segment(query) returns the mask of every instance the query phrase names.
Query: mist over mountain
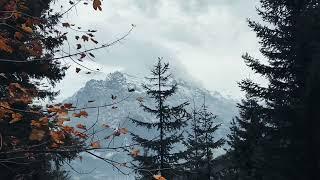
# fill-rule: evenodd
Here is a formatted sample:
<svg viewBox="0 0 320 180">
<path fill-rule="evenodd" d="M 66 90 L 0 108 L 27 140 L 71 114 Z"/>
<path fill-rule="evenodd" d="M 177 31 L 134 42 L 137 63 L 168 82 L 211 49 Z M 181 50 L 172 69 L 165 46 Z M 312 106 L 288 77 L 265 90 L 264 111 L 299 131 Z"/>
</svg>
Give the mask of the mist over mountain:
<svg viewBox="0 0 320 180">
<path fill-rule="evenodd" d="M 106 107 L 96 108 L 88 108 L 89 117 L 84 119 L 74 119 L 73 123 L 82 123 L 89 127 L 95 123 L 97 127 L 106 124 L 114 128 L 128 128 L 129 131 L 135 132 L 147 136 L 154 137 L 156 133 L 148 130 L 138 129 L 130 122 L 129 117 L 145 121 L 156 121 L 156 119 L 149 114 L 143 111 L 139 106 L 139 100 L 148 105 L 154 104 L 146 95 L 140 84 L 147 83 L 146 80 L 118 71 L 108 75 L 105 80 L 91 80 L 82 88 L 71 97 L 65 100 L 65 102 L 73 103 L 76 107 L 93 107 L 106 105 Z M 182 103 L 187 101 L 191 103 L 188 108 L 190 112 L 193 107 L 200 107 L 205 99 L 208 109 L 217 116 L 216 123 L 221 125 L 216 135 L 217 138 L 225 137 L 229 130 L 230 122 L 237 112 L 235 100 L 225 97 L 218 92 L 214 92 L 208 91 L 197 84 L 193 82 L 180 79 L 176 79 L 179 86 L 176 94 L 168 99 L 168 102 L 173 105 Z M 135 176 L 122 176 L 117 170 L 106 163 L 89 156 L 85 155 L 82 161 L 76 160 L 71 163 L 72 167 L 78 171 L 85 172 L 94 171 L 88 174 L 79 174 L 71 171 L 73 179 L 87 180 L 88 179 L 130 179 Z M 102 153 L 94 152 L 103 157 L 107 157 L 122 162 L 130 160 L 130 156 L 122 152 L 111 151 Z M 125 135 L 116 138 L 112 143 L 113 146 L 131 145 L 131 140 L 130 135 Z M 108 133 L 98 134 L 99 139 L 103 139 Z M 215 154 L 218 155 L 224 153 L 223 149 L 219 149 Z M 184 147 L 175 147 L 181 149 Z M 112 95 L 115 99 L 111 99 Z"/>
</svg>

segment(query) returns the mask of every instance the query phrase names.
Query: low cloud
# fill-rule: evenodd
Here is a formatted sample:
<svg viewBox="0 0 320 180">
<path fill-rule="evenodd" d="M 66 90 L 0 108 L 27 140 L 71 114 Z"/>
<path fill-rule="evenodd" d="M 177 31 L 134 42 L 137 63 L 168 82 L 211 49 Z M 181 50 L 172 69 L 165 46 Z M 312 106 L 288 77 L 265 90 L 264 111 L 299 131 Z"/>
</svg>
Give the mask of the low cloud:
<svg viewBox="0 0 320 180">
<path fill-rule="evenodd" d="M 97 66 L 103 67 L 105 73 L 120 69 L 134 75 L 142 77 L 147 75 L 150 69 L 158 57 L 162 57 L 174 66 L 175 75 L 183 74 L 183 77 L 187 77 L 199 80 L 208 90 L 217 90 L 225 94 L 230 94 L 235 97 L 241 96 L 241 93 L 236 82 L 253 74 L 245 65 L 241 59 L 241 55 L 246 52 L 250 52 L 254 55 L 260 56 L 258 52 L 257 40 L 254 33 L 247 26 L 246 17 L 256 17 L 255 12 L 255 1 L 225 0 L 122 0 L 109 0 L 103 2 L 103 12 L 95 12 L 88 16 L 78 15 L 75 11 L 71 12 L 65 20 L 86 27 L 98 29 L 97 39 L 101 42 L 107 42 L 121 36 L 129 29 L 131 24 L 137 25 L 132 34 L 119 44 L 107 49 L 101 50 L 95 53 Z M 66 78 L 57 88 L 67 91 L 71 94 L 81 87 L 81 83 L 92 78 L 102 78 L 103 75 L 99 75 L 87 76 L 81 75 L 81 82 L 71 86 L 70 83 L 74 78 Z M 78 13 L 88 11 L 87 7 L 79 7 L 77 10 Z"/>
</svg>

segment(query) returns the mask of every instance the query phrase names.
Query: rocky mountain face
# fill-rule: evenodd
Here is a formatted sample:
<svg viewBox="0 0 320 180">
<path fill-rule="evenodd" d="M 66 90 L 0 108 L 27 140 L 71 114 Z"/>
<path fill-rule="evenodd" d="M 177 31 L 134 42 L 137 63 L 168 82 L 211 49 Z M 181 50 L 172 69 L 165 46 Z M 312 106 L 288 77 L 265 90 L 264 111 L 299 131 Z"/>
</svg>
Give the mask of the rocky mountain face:
<svg viewBox="0 0 320 180">
<path fill-rule="evenodd" d="M 89 117 L 85 119 L 73 119 L 74 124 L 79 123 L 79 121 L 89 127 L 95 124 L 96 127 L 100 127 L 104 124 L 116 128 L 126 128 L 130 131 L 137 132 L 142 135 L 151 137 L 155 137 L 157 132 L 135 127 L 128 118 L 133 118 L 146 121 L 157 121 L 154 117 L 142 110 L 139 106 L 140 101 L 148 105 L 153 105 L 153 101 L 146 96 L 145 91 L 141 88 L 141 84 L 148 83 L 144 80 L 121 72 L 115 72 L 108 75 L 105 80 L 91 80 L 86 83 L 87 84 L 71 97 L 64 101 L 72 103 L 78 107 L 87 107 L 86 111 L 89 113 Z M 237 114 L 236 101 L 222 96 L 217 92 L 211 92 L 188 81 L 178 79 L 177 81 L 179 88 L 176 95 L 168 99 L 168 103 L 173 105 L 182 103 L 187 101 L 190 102 L 189 112 L 195 106 L 200 107 L 204 101 L 204 97 L 209 110 L 217 115 L 216 123 L 222 125 L 216 134 L 217 138 L 225 138 L 229 130 L 230 121 Z M 84 154 L 82 161 L 78 160 L 71 162 L 72 167 L 79 172 L 71 171 L 72 179 L 86 180 L 97 179 L 134 179 L 134 174 L 127 176 L 120 173 L 113 167 L 102 161 Z M 94 152 L 98 155 L 122 162 L 130 161 L 130 156 L 123 152 L 117 151 L 110 151 L 106 152 Z M 122 146 L 132 144 L 130 135 L 124 135 L 118 137 L 111 142 L 113 146 Z M 102 139 L 109 135 L 113 131 L 98 133 L 96 138 Z M 222 147 L 215 154 L 220 155 L 224 152 Z M 106 139 L 104 145 L 111 145 Z M 180 145 L 177 149 L 184 149 Z M 131 171 L 126 168 L 125 172 Z M 100 106 L 99 109 L 94 107 Z"/>
</svg>

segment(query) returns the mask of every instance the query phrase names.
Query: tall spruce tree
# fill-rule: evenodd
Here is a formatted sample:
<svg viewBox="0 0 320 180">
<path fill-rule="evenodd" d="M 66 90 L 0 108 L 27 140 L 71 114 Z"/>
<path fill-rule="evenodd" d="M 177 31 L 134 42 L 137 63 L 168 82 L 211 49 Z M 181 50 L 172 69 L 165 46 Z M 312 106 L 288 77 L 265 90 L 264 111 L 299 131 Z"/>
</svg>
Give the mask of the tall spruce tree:
<svg viewBox="0 0 320 180">
<path fill-rule="evenodd" d="M 318 103 L 320 99 L 317 91 L 320 83 L 319 75 L 320 23 L 320 0 L 260 0 L 261 6 L 258 12 L 265 24 L 260 23 L 249 20 L 249 25 L 256 33 L 260 41 L 261 48 L 260 51 L 268 61 L 268 63 L 263 63 L 259 60 L 255 59 L 247 54 L 243 57 L 249 67 L 253 69 L 256 73 L 265 77 L 269 82 L 266 88 L 250 80 L 244 80 L 240 83 L 240 87 L 246 92 L 249 97 L 255 98 L 263 105 L 264 113 L 262 120 L 267 126 L 264 136 L 262 154 L 263 158 L 267 160 L 263 166 L 263 175 L 264 179 L 273 179 L 277 180 L 296 179 L 320 179 L 319 171 L 320 169 L 320 158 L 319 154 L 320 150 L 320 125 Z M 245 112 L 252 107 L 240 107 L 241 111 Z"/>
<path fill-rule="evenodd" d="M 191 133 L 188 133 L 188 137 L 185 143 L 187 149 L 185 152 L 185 161 L 186 159 L 185 166 L 187 171 L 191 173 L 191 176 L 188 176 L 189 179 L 193 179 L 197 180 L 200 179 L 206 179 L 210 180 L 213 176 L 212 169 L 215 167 L 212 167 L 212 162 L 214 158 L 213 150 L 219 148 L 224 144 L 224 140 L 222 138 L 218 139 L 214 135 L 217 129 L 219 128 L 220 124 L 215 123 L 216 116 L 212 113 L 208 111 L 205 101 L 199 110 L 194 109 L 192 115 L 191 127 L 192 129 Z"/>
<path fill-rule="evenodd" d="M 198 179 L 201 171 L 201 166 L 202 168 L 201 162 L 199 161 L 204 155 L 199 146 L 198 138 L 199 136 L 199 125 L 198 108 L 197 110 L 195 106 L 194 107 L 191 114 L 192 118 L 189 122 L 190 122 L 191 131 L 186 133 L 188 134 L 187 139 L 183 142 L 187 149 L 184 153 L 184 155 L 185 161 L 184 166 L 186 173 L 187 171 L 186 176 L 190 177 L 192 179 Z"/>
<path fill-rule="evenodd" d="M 257 180 L 263 179 L 262 167 L 264 163 L 262 152 L 263 145 L 264 139 L 264 134 L 266 126 L 262 120 L 263 112 L 263 107 L 258 104 L 254 99 L 243 100 L 241 104 L 237 104 L 240 109 L 240 117 L 237 117 L 233 120 L 231 128 L 230 127 L 231 132 L 228 136 L 229 139 L 228 144 L 230 145 L 231 149 L 228 150 L 228 155 L 231 161 L 232 166 L 230 168 L 230 172 L 234 179 Z"/>
<path fill-rule="evenodd" d="M 140 144 L 141 148 L 143 149 L 143 153 L 134 157 L 134 158 L 138 163 L 138 172 L 141 176 L 141 179 L 152 179 L 152 176 L 159 173 L 170 180 L 180 172 L 179 161 L 182 157 L 182 153 L 174 149 L 175 145 L 181 142 L 183 138 L 181 128 L 185 126 L 189 116 L 185 109 L 188 104 L 187 102 L 174 106 L 168 104 L 167 99 L 175 94 L 177 90 L 177 83 L 172 80 L 170 72 L 168 74 L 169 67 L 169 63 L 162 63 L 161 58 L 159 58 L 157 63 L 151 71 L 152 76 L 145 79 L 150 80 L 150 84 L 144 84 L 143 87 L 150 98 L 154 100 L 155 106 L 153 107 L 141 103 L 143 110 L 154 115 L 155 119 L 151 119 L 147 122 L 131 119 L 139 127 L 151 129 L 155 134 L 154 138 L 144 137 L 132 132 L 133 140 Z"/>
</svg>

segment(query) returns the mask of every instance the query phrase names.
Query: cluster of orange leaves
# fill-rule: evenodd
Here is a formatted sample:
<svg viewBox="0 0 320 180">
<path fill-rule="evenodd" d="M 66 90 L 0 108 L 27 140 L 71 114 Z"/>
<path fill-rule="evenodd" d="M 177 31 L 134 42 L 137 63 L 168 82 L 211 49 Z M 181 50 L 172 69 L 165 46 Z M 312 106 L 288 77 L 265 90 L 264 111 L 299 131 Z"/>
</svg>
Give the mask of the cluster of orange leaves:
<svg viewBox="0 0 320 180">
<path fill-rule="evenodd" d="M 30 136 L 30 140 L 36 140 L 41 141 L 44 137 L 47 132 L 51 138 L 52 142 L 51 148 L 57 148 L 64 144 L 67 136 L 73 136 L 77 137 L 81 139 L 85 139 L 89 136 L 85 133 L 75 129 L 74 127 L 68 126 L 64 124 L 66 121 L 70 121 L 69 112 L 74 108 L 71 103 L 61 104 L 51 105 L 47 107 L 48 116 L 42 118 L 38 120 L 34 120 L 30 123 L 34 128 Z M 81 111 L 78 113 L 73 113 L 73 116 L 79 118 L 84 117 L 88 117 L 88 113 L 85 111 Z M 86 130 L 85 126 L 79 123 L 76 127 L 81 130 Z"/>
<path fill-rule="evenodd" d="M 166 178 L 160 175 L 154 175 L 154 177 L 153 175 L 154 179 L 159 180 L 166 180 Z"/>
<path fill-rule="evenodd" d="M 44 49 L 42 41 L 37 36 L 33 31 L 40 25 L 46 22 L 46 20 L 39 18 L 26 15 L 29 9 L 26 4 L 26 0 L 9 0 L 4 6 L 1 10 L 0 15 L 0 19 L 3 24 L 7 24 L 17 30 L 14 34 L 6 33 L 0 33 L 0 51 L 10 54 L 16 51 L 27 53 L 30 57 L 34 57 L 38 58 L 42 56 Z M 102 11 L 102 5 L 101 0 L 94 0 L 92 5 L 94 9 Z M 65 27 L 70 27 L 70 23 L 63 23 L 62 25 Z M 97 45 L 98 42 L 90 36 L 92 41 Z M 83 39 L 84 41 L 88 41 L 88 36 L 84 36 Z M 89 55 L 94 57 L 94 55 L 90 53 Z M 16 22 L 13 25 L 12 22 Z"/>
<path fill-rule="evenodd" d="M 26 88 L 17 83 L 11 83 L 8 87 L 8 98 L 0 100 L 0 120 L 8 120 L 10 124 L 17 123 L 23 120 L 23 112 L 33 113 L 38 115 L 40 118 L 36 120 L 31 121 L 32 130 L 29 139 L 32 141 L 41 141 L 44 139 L 49 137 L 52 141 L 51 147 L 56 148 L 63 144 L 67 136 L 75 136 L 84 139 L 88 136 L 84 133 L 77 130 L 73 127 L 68 126 L 63 124 L 67 121 L 70 121 L 69 112 L 73 107 L 71 103 L 51 105 L 46 108 L 46 114 L 39 111 L 14 109 L 15 105 L 19 104 L 24 105 L 28 105 L 32 104 L 33 100 L 36 91 L 31 89 Z M 79 118 L 84 117 L 88 117 L 88 113 L 84 111 L 80 111 L 79 113 L 73 113 L 73 116 Z M 78 123 L 77 127 L 82 130 L 86 129 L 84 125 Z"/>
<path fill-rule="evenodd" d="M 22 120 L 23 117 L 21 113 L 14 111 L 14 108 L 12 108 L 13 105 L 18 104 L 30 104 L 35 93 L 35 91 L 30 89 L 23 88 L 20 84 L 16 83 L 11 83 L 8 87 L 8 94 L 9 94 L 8 98 L 0 100 L 0 120 L 9 119 L 10 119 L 9 123 L 15 123 Z"/>
<path fill-rule="evenodd" d="M 45 22 L 45 21 L 39 18 L 24 15 L 28 11 L 28 7 L 26 5 L 25 0 L 11 0 L 3 6 L 3 10 L 0 14 L 0 18 L 2 21 L 2 23 L 14 28 L 17 31 L 13 34 L 2 32 L 0 34 L 0 51 L 10 54 L 16 51 L 22 52 L 29 55 L 31 57 L 41 57 L 43 53 L 43 44 L 39 38 L 33 33 L 33 29 L 37 28 L 37 26 Z"/>
</svg>

